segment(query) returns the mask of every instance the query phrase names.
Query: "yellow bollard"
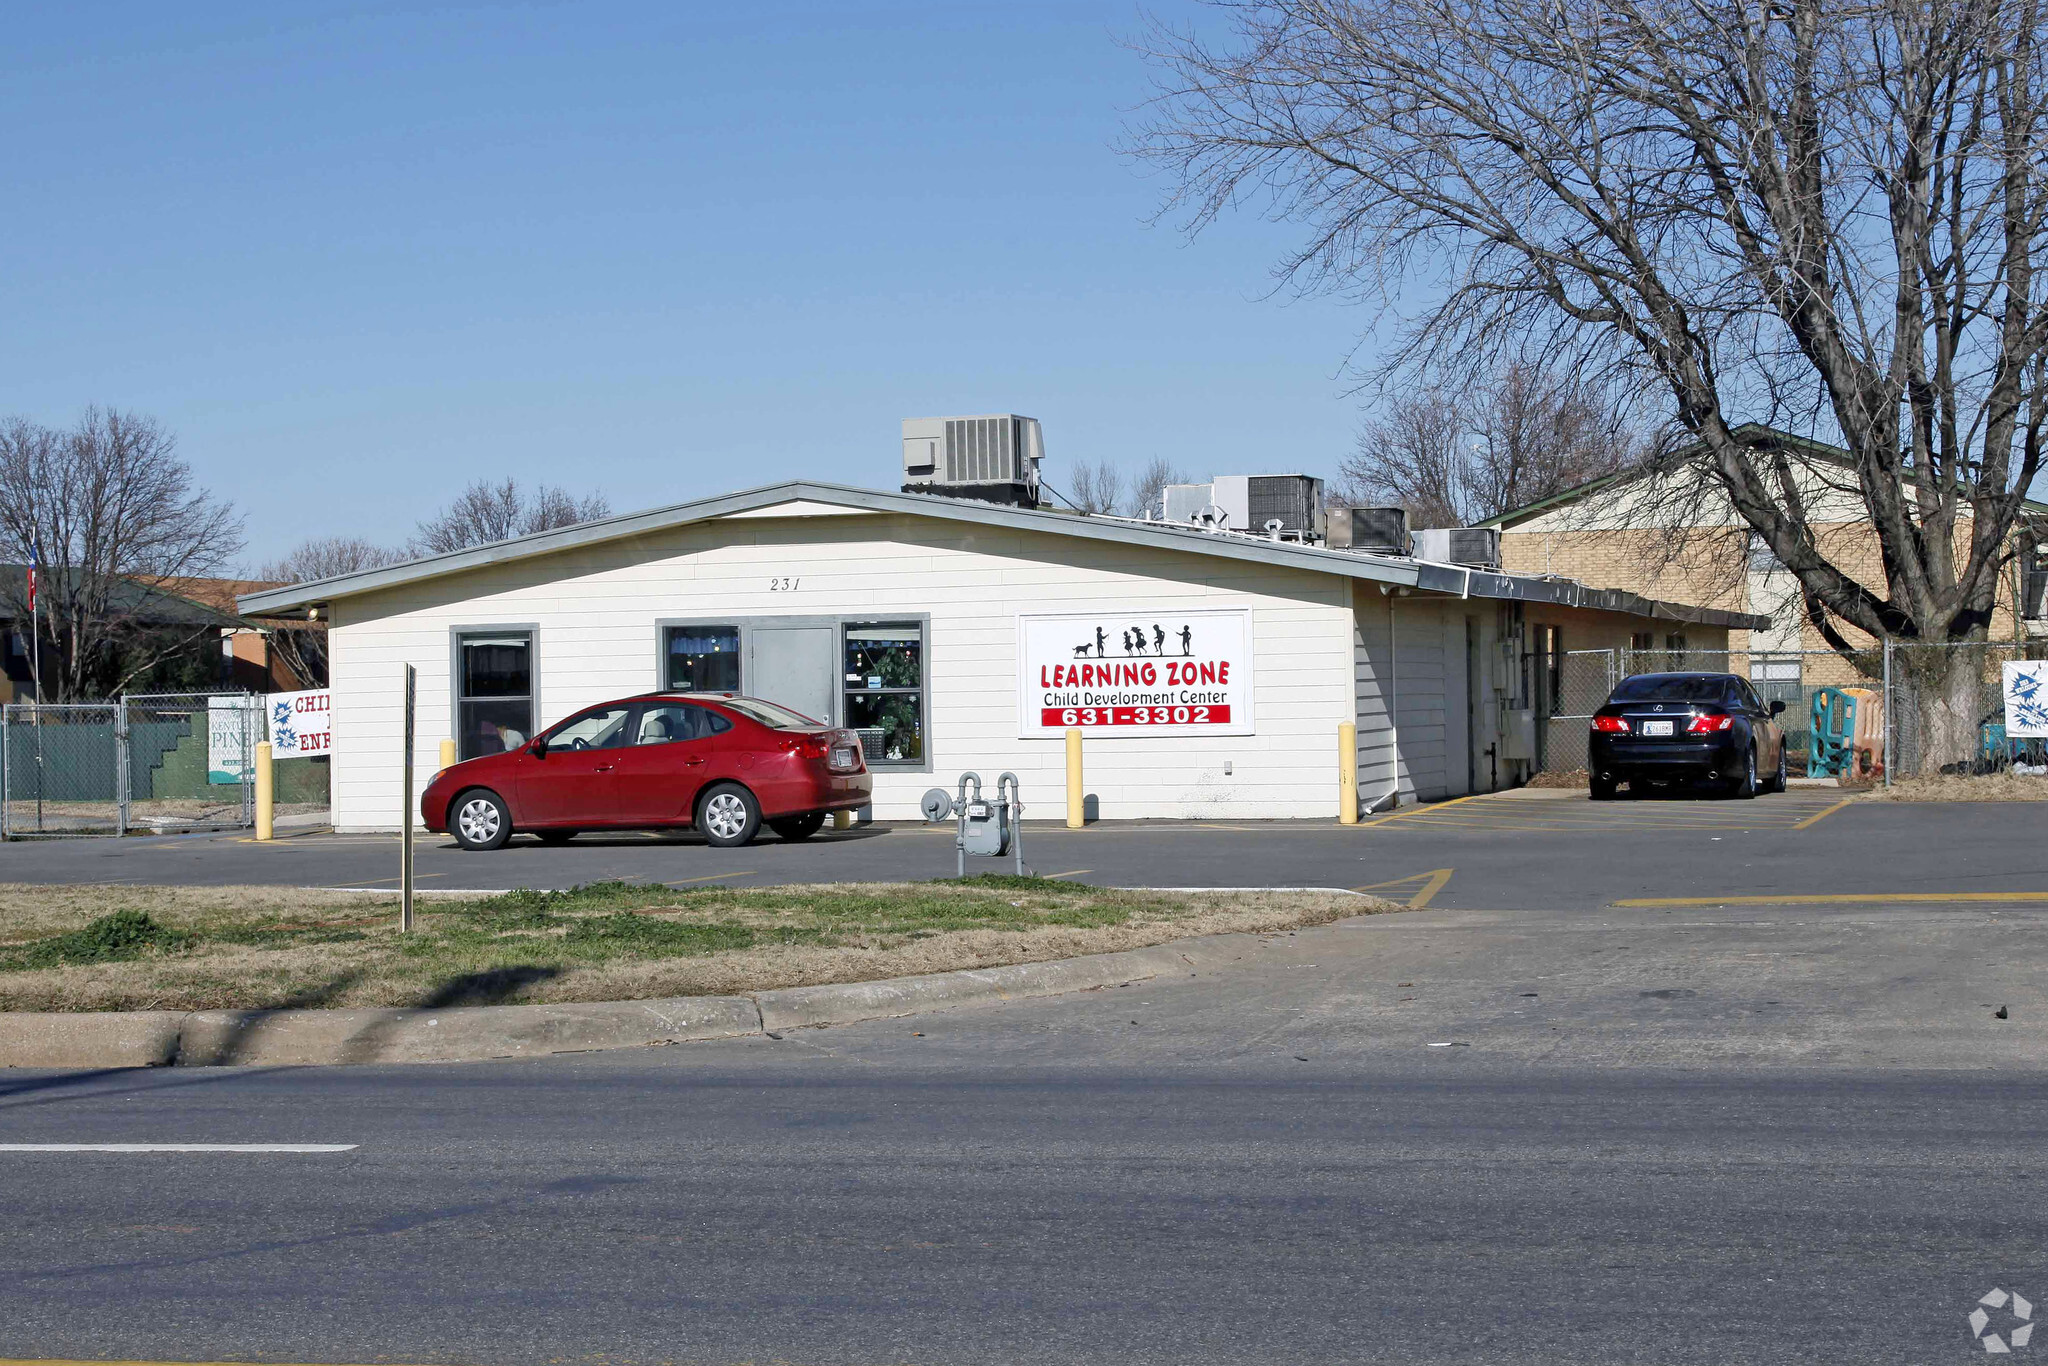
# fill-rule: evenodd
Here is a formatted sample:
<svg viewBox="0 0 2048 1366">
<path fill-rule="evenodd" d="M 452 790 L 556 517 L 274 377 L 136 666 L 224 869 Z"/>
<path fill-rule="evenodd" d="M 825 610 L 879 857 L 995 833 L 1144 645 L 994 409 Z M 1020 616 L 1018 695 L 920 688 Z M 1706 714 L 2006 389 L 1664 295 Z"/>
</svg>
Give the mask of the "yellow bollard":
<svg viewBox="0 0 2048 1366">
<path fill-rule="evenodd" d="M 453 739 L 444 738 L 439 743 L 439 766 L 442 771 L 454 766 L 456 762 L 456 745 Z"/>
<path fill-rule="evenodd" d="M 1069 728 L 1066 732 L 1066 765 L 1067 803 L 1066 824 L 1068 828 L 1077 829 L 1083 827 L 1085 804 L 1082 757 L 1082 731 L 1078 728 Z"/>
<path fill-rule="evenodd" d="M 855 823 L 855 812 L 848 810 L 840 810 L 832 812 L 832 829 L 837 830 L 844 830 L 851 829 Z"/>
<path fill-rule="evenodd" d="M 1356 727 L 1352 721 L 1338 725 L 1340 805 L 1338 819 L 1341 824 L 1357 824 L 1359 820 L 1359 804 L 1357 766 Z"/>
<path fill-rule="evenodd" d="M 269 841 L 273 839 L 274 793 L 273 748 L 270 742 L 259 742 L 256 748 L 255 767 L 255 824 L 256 840 Z"/>
</svg>

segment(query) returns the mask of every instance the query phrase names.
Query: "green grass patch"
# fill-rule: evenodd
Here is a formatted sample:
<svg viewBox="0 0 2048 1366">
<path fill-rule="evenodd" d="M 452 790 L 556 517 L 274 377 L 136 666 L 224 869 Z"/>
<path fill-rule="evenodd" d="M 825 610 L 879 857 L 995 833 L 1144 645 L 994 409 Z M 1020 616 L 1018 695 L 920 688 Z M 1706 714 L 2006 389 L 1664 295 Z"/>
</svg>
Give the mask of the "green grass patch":
<svg viewBox="0 0 2048 1366">
<path fill-rule="evenodd" d="M 307 895 L 285 889 L 71 888 L 68 903 L 42 889 L 22 889 L 15 904 L 0 896 L 0 1009 L 182 1009 L 365 1005 L 453 1006 L 520 1000 L 597 1000 L 729 992 L 890 976 L 1090 952 L 1218 930 L 1258 930 L 1324 922 L 1364 908 L 1323 895 L 1134 892 L 1053 879 L 987 874 L 963 880 L 745 888 L 604 881 L 555 892 L 517 891 L 485 896 L 421 900 L 414 933 L 399 935 L 395 905 L 387 900 Z"/>
<path fill-rule="evenodd" d="M 79 930 L 25 942 L 0 953 L 0 972 L 134 960 L 155 953 L 173 953 L 188 948 L 199 938 L 191 932 L 167 927 L 142 910 L 122 910 L 97 918 Z"/>
</svg>

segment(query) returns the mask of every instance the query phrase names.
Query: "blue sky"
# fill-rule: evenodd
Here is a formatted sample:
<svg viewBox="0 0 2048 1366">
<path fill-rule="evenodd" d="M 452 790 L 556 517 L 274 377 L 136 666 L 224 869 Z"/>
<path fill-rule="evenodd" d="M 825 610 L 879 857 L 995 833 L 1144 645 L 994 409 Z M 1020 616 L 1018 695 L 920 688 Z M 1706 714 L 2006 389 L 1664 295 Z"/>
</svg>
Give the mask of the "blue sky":
<svg viewBox="0 0 2048 1366">
<path fill-rule="evenodd" d="M 252 564 L 313 535 L 349 533 L 392 542 L 474 477 L 507 475 L 603 492 L 623 511 L 798 476 L 893 487 L 901 417 L 1007 410 L 1041 417 L 1055 485 L 1076 460 L 1171 458 L 1197 473 L 1297 469 L 1329 475 L 1350 445 L 1358 414 L 1341 371 L 1366 317 L 1337 303 L 1271 297 L 1269 272 L 1298 230 L 1240 215 L 1194 241 L 1149 222 L 1160 188 L 1112 147 L 1149 74 L 1119 41 L 1141 27 L 1135 4 L 293 4 L 18 6 L 0 60 L 12 203 L 0 271 L 0 410 L 61 423 L 91 401 L 151 412 L 173 427 L 199 477 L 248 513 Z M 1184 20 L 1194 8 L 1169 1 L 1151 11 Z"/>
</svg>

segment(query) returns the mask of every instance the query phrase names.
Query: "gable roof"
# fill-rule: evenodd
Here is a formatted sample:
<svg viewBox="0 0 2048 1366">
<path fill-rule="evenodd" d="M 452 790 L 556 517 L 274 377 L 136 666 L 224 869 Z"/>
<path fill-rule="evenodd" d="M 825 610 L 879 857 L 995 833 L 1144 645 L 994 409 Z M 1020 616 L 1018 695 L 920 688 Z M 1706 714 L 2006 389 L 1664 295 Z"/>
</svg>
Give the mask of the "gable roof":
<svg viewBox="0 0 2048 1366">
<path fill-rule="evenodd" d="M 116 578 L 107 588 L 110 611 L 133 619 L 137 624 L 154 627 L 187 627 L 254 628 L 257 624 L 232 613 L 132 577 Z M 26 614 L 26 565 L 0 563 L 0 618 Z M 61 577 L 80 577 L 84 571 L 56 569 L 46 566 L 37 571 L 45 598 Z"/>
<path fill-rule="evenodd" d="M 805 505 L 804 516 L 836 509 L 854 513 L 892 513 L 1086 539 L 1152 546 L 1215 558 L 1257 562 L 1464 597 L 1547 602 L 1742 629 L 1763 629 L 1769 618 L 1651 600 L 1618 590 L 1594 589 L 1572 582 L 1510 575 L 1401 557 L 1371 555 L 1199 529 L 1175 524 L 1024 509 L 942 496 L 883 491 L 810 481 L 794 481 L 645 511 L 619 515 L 393 565 L 242 595 L 236 603 L 244 614 L 267 616 L 490 566 L 727 517 L 763 514 L 786 505 Z"/>
<path fill-rule="evenodd" d="M 1652 474 L 1657 467 L 1644 464 L 1599 477 L 1498 514 L 1477 524 L 1482 527 L 1506 530 L 1537 515 L 1579 501 L 1594 494 Z M 1805 456 L 1853 469 L 1853 457 L 1848 449 L 1753 422 L 1738 424 L 1730 433 L 1751 445 L 1797 448 Z M 1704 443 L 1694 442 L 1678 450 L 1657 465 L 1672 466 L 1687 463 L 1706 455 Z M 2022 500 L 2028 512 L 2048 514 L 2048 505 L 2029 498 Z"/>
</svg>

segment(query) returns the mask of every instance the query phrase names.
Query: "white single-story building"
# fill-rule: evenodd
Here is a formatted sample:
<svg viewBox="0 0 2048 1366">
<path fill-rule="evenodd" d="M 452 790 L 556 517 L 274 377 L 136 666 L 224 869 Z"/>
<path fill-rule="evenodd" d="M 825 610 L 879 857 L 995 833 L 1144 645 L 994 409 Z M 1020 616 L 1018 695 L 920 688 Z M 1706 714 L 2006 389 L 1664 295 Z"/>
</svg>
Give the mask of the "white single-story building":
<svg viewBox="0 0 2048 1366">
<path fill-rule="evenodd" d="M 924 789 L 952 785 L 962 771 L 1016 772 L 1032 819 L 1065 816 L 1065 730 L 1082 730 L 1088 818 L 1329 818 L 1338 814 L 1340 723 L 1355 723 L 1360 801 L 1366 809 L 1513 786 L 1530 771 L 1547 651 L 1624 644 L 1648 625 L 1684 624 L 1697 648 L 1762 620 L 1545 579 L 1160 522 L 1087 516 L 924 494 L 795 482 L 598 521 L 239 599 L 244 613 L 326 615 L 330 625 L 333 821 L 339 830 L 393 830 L 400 814 L 403 665 L 417 666 L 416 763 L 424 781 L 450 737 L 465 757 L 522 740 L 592 704 L 660 689 L 739 690 L 860 731 L 874 775 L 874 818 L 916 819 Z"/>
</svg>

